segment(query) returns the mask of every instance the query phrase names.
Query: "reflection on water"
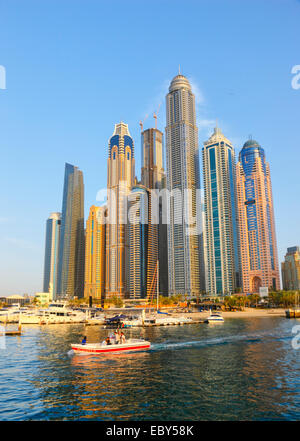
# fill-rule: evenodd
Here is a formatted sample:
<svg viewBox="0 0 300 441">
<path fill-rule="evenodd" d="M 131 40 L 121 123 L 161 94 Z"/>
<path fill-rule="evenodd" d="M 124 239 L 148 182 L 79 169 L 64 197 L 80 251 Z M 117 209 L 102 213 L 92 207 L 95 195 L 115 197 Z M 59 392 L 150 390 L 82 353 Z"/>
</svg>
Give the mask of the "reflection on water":
<svg viewBox="0 0 300 441">
<path fill-rule="evenodd" d="M 89 420 L 226 420 L 299 419 L 300 382 L 299 377 L 299 352 L 292 349 L 291 345 L 293 320 L 273 317 L 254 319 L 227 319 L 222 326 L 200 325 L 189 325 L 178 327 L 157 327 L 128 331 L 128 336 L 148 338 L 153 344 L 150 351 L 102 355 L 74 355 L 70 350 L 70 342 L 77 342 L 86 334 L 89 342 L 103 341 L 107 332 L 99 327 L 85 327 L 81 325 L 57 325 L 24 327 L 24 336 L 17 338 L 6 339 L 6 350 L 0 351 L 0 419 L 19 420 L 31 419 L 36 420 Z"/>
</svg>

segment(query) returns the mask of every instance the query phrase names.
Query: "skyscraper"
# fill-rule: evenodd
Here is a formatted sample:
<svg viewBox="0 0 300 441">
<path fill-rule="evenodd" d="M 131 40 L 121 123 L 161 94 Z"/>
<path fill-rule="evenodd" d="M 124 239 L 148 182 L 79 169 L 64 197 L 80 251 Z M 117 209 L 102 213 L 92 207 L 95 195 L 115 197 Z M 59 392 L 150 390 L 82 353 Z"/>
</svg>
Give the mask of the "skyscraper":
<svg viewBox="0 0 300 441">
<path fill-rule="evenodd" d="M 83 297 L 84 293 L 84 195 L 83 174 L 78 167 L 65 163 L 65 172 L 63 196 L 61 227 L 61 235 L 59 251 L 58 291 L 60 296 L 70 298 L 75 297 Z"/>
<path fill-rule="evenodd" d="M 142 140 L 142 163 L 141 182 L 147 188 L 158 193 L 149 192 L 148 208 L 149 212 L 148 217 L 148 237 L 147 268 L 147 291 L 150 292 L 155 273 L 157 266 L 157 262 L 159 259 L 159 280 L 160 278 L 159 289 L 160 293 L 167 295 L 168 291 L 168 259 L 167 236 L 167 224 L 162 222 L 162 199 L 159 195 L 160 191 L 164 189 L 166 185 L 166 179 L 163 164 L 163 134 L 157 128 L 151 128 L 142 132 L 141 136 Z M 154 210 L 158 211 L 158 216 L 152 216 L 152 209 L 154 215 Z"/>
<path fill-rule="evenodd" d="M 142 161 L 141 178 L 142 184 L 146 187 L 150 189 L 159 189 L 163 188 L 163 182 L 165 175 L 163 163 L 163 133 L 157 129 L 153 128 L 150 128 L 143 131 L 141 135 L 142 139 Z"/>
<path fill-rule="evenodd" d="M 94 299 L 103 300 L 105 293 L 105 232 L 105 213 L 106 207 L 97 207 L 93 205 L 90 208 L 89 216 L 86 223 L 85 246 L 85 275 L 84 296 L 88 298 L 90 296 Z"/>
<path fill-rule="evenodd" d="M 250 139 L 244 145 L 239 155 L 239 161 L 237 165 L 237 182 L 238 204 L 240 244 L 241 252 L 241 268 L 243 291 L 247 293 L 258 293 L 260 287 L 274 288 L 279 289 L 280 285 L 274 218 L 272 193 L 269 164 L 266 161 L 264 150 L 255 140 Z"/>
<path fill-rule="evenodd" d="M 206 243 L 207 287 L 210 295 L 226 295 L 234 292 L 239 285 L 239 252 L 237 222 L 236 180 L 235 173 L 235 154 L 234 149 L 230 141 L 224 136 L 219 128 L 216 128 L 213 134 L 205 144 L 202 150 L 203 156 L 204 191 L 205 227 Z"/>
<path fill-rule="evenodd" d="M 57 290 L 57 277 L 59 245 L 60 237 L 61 217 L 61 213 L 55 212 L 57 213 L 51 213 L 46 223 L 46 231 L 45 252 L 44 269 L 44 273 L 43 292 L 49 292 L 51 300 L 56 298 Z"/>
<path fill-rule="evenodd" d="M 128 245 L 126 235 L 127 211 L 127 198 L 134 183 L 135 173 L 134 146 L 134 142 L 130 135 L 127 124 L 121 123 L 115 125 L 115 129 L 113 134 L 109 141 L 109 150 L 107 170 L 107 184 L 108 194 L 107 201 L 108 217 L 106 227 L 106 283 L 105 292 L 108 297 L 115 295 L 122 297 L 128 295 L 128 289 L 126 281 L 126 262 L 125 257 L 128 251 Z"/>
<path fill-rule="evenodd" d="M 300 290 L 300 248 L 297 246 L 293 247 L 287 248 L 287 253 L 286 253 L 284 262 L 281 263 L 283 290 Z"/>
<path fill-rule="evenodd" d="M 169 295 L 176 294 L 186 294 L 190 296 L 196 296 L 200 294 L 199 235 L 194 227 L 199 227 L 201 221 L 197 208 L 200 204 L 198 192 L 200 188 L 198 141 L 198 130 L 196 126 L 195 99 L 188 80 L 182 75 L 177 75 L 171 82 L 166 100 L 166 117 L 167 121 L 166 134 L 167 178 L 167 186 L 172 195 L 170 199 L 170 223 L 168 227 L 168 256 L 169 278 Z"/>
<path fill-rule="evenodd" d="M 148 190 L 142 185 L 135 185 L 132 189 L 130 194 L 128 197 L 128 227 L 127 229 L 129 250 L 128 257 L 129 295 L 131 299 L 147 298 L 147 272 L 149 260 L 147 255 L 149 250 L 148 243 L 149 238 L 148 233 Z"/>
</svg>

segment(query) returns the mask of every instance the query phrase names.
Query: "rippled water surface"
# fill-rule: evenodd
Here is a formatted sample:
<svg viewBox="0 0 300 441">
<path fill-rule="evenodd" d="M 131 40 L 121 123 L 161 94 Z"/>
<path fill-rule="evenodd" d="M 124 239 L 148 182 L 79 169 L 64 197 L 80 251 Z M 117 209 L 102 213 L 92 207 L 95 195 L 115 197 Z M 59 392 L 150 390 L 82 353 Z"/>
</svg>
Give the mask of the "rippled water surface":
<svg viewBox="0 0 300 441">
<path fill-rule="evenodd" d="M 20 337 L 5 337 L 6 349 L 0 349 L 0 420 L 7 420 L 285 420 L 300 420 L 300 350 L 292 350 L 291 341 L 294 336 L 291 331 L 299 321 L 275 317 L 253 319 L 227 319 L 224 324 L 208 325 L 201 324 L 170 327 L 140 328 L 131 331 L 132 337 L 142 336 L 153 343 L 152 350 L 143 352 L 105 355 L 71 355 L 70 343 L 79 342 L 83 335 L 87 335 L 89 342 L 102 341 L 107 332 L 99 327 L 86 327 L 79 325 L 24 326 L 24 334 Z"/>
</svg>

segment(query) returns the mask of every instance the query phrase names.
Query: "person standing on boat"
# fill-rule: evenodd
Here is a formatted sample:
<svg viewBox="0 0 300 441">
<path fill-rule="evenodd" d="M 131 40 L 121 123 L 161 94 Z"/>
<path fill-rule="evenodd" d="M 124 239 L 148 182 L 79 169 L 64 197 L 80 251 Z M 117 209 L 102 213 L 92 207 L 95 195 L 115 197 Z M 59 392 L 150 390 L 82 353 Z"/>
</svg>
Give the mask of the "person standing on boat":
<svg viewBox="0 0 300 441">
<path fill-rule="evenodd" d="M 120 336 L 119 331 L 115 331 L 115 344 L 119 344 L 120 342 Z"/>
<path fill-rule="evenodd" d="M 120 344 L 124 344 L 126 340 L 126 338 L 123 332 L 121 332 L 120 339 Z"/>
<path fill-rule="evenodd" d="M 105 341 L 106 341 L 106 345 L 111 345 L 112 344 L 110 340 L 110 337 L 107 337 Z"/>
<path fill-rule="evenodd" d="M 115 344 L 115 334 L 116 333 L 112 332 L 109 337 L 111 342 L 111 344 Z"/>
<path fill-rule="evenodd" d="M 85 335 L 84 338 L 82 340 L 81 344 L 84 345 L 85 345 L 87 341 L 87 337 Z"/>
</svg>

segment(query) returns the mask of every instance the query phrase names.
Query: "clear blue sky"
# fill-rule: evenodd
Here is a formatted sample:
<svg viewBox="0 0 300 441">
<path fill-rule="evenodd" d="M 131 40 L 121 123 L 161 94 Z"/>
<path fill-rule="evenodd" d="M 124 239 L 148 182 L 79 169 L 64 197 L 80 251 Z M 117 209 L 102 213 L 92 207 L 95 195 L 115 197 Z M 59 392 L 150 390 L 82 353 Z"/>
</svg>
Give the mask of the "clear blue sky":
<svg viewBox="0 0 300 441">
<path fill-rule="evenodd" d="M 291 88 L 292 66 L 300 64 L 300 2 L 296 0 L 181 1 L 175 0 L 0 0 L 0 64 L 6 68 L 7 90 L 0 90 L 0 138 L 1 160 L 0 187 L 1 196 L 0 215 L 0 295 L 42 291 L 45 231 L 45 222 L 51 211 L 61 211 L 65 161 L 78 166 L 84 172 L 85 192 L 85 216 L 96 199 L 97 191 L 106 186 L 107 143 L 116 123 L 122 120 L 127 123 L 135 141 L 136 171 L 140 177 L 140 120 L 148 113 L 152 114 L 161 102 L 158 125 L 162 131 L 165 126 L 165 97 L 168 83 L 177 73 L 179 63 L 182 73 L 191 80 L 197 97 L 197 118 L 199 126 L 199 147 L 207 139 L 216 120 L 226 136 L 234 143 L 237 155 L 250 133 L 265 149 L 271 169 L 280 262 L 287 246 L 300 245 L 299 171 L 300 157 L 300 90 Z M 153 125 L 154 121 L 151 115 L 145 123 L 145 127 Z"/>
</svg>

